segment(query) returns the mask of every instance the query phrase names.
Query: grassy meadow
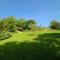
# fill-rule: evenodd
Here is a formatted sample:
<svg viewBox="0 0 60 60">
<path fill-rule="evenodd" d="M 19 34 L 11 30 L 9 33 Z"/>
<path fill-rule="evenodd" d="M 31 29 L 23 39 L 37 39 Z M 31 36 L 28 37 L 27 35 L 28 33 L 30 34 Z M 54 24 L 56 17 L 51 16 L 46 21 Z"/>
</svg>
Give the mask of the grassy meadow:
<svg viewBox="0 0 60 60">
<path fill-rule="evenodd" d="M 39 31 L 31 31 L 19 32 L 11 33 L 12 36 L 10 38 L 3 40 L 0 41 L 0 60 L 59 60 L 60 58 L 60 31 L 58 30 L 41 30 Z"/>
</svg>

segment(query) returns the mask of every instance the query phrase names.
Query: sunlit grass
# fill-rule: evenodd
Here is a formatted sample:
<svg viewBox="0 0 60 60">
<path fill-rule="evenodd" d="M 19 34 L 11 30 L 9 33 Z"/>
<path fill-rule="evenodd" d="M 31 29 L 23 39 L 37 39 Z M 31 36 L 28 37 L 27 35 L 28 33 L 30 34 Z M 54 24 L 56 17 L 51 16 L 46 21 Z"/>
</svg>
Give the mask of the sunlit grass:
<svg viewBox="0 0 60 60">
<path fill-rule="evenodd" d="M 32 31 L 20 32 L 11 33 L 12 36 L 9 38 L 5 40 L 0 41 L 0 46 L 2 43 L 2 45 L 8 42 L 15 42 L 13 41 L 22 42 L 33 42 L 35 40 L 32 40 L 38 36 L 38 35 L 46 33 L 60 33 L 60 31 L 58 30 L 45 30 L 41 31 Z"/>
</svg>

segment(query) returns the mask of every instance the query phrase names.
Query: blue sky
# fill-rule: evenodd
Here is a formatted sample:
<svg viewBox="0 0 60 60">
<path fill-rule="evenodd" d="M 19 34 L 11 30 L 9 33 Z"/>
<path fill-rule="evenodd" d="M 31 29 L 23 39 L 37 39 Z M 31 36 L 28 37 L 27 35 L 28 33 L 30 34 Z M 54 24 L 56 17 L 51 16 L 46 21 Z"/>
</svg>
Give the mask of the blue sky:
<svg viewBox="0 0 60 60">
<path fill-rule="evenodd" d="M 8 16 L 15 16 L 17 18 L 24 17 L 22 18 L 30 19 L 34 19 L 38 24 L 39 26 L 41 24 L 43 26 L 48 26 L 49 22 L 54 19 L 58 20 L 59 22 L 60 20 L 60 0 L 0 0 L 0 18 L 4 18 Z"/>
</svg>

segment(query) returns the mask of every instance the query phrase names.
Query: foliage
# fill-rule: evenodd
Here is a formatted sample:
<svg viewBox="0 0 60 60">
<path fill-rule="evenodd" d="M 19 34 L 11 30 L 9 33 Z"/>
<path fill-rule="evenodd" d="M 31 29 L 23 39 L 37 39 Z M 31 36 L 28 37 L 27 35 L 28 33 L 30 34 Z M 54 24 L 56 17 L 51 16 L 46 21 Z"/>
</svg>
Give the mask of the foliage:
<svg viewBox="0 0 60 60">
<path fill-rule="evenodd" d="M 7 29 L 5 30 L 10 31 L 11 29 L 12 32 L 16 30 L 16 19 L 12 16 L 2 19 L 4 25 L 4 29 Z"/>
<path fill-rule="evenodd" d="M 30 30 L 35 30 L 36 26 L 36 22 L 34 20 L 30 19 L 31 20 L 26 21 L 26 27 Z"/>
<path fill-rule="evenodd" d="M 3 21 L 1 19 L 0 24 L 0 32 L 4 30 L 5 29 Z"/>
<path fill-rule="evenodd" d="M 24 30 L 26 26 L 26 22 L 24 18 L 19 18 L 21 19 L 17 20 L 17 26 L 18 28 L 22 28 Z"/>
<path fill-rule="evenodd" d="M 0 40 L 4 40 L 9 38 L 10 36 L 11 38 L 11 34 L 5 31 L 4 31 L 0 33 Z"/>
<path fill-rule="evenodd" d="M 53 29 L 60 29 L 60 23 L 58 21 L 54 20 L 53 19 L 50 23 L 50 28 Z"/>
<path fill-rule="evenodd" d="M 38 30 L 43 27 L 40 25 L 40 27 L 38 27 L 35 20 L 31 19 L 27 20 L 23 18 L 18 19 L 18 20 L 14 17 L 13 16 L 9 16 L 9 17 L 1 19 L 0 22 L 0 32 L 4 31 L 5 29 L 8 33 L 8 30 L 10 32 L 14 32 L 18 29 L 16 28 L 21 28 L 23 30 L 29 30 L 34 31 L 38 29 Z M 50 28 L 53 29 L 60 29 L 60 22 L 59 22 L 56 20 L 52 20 L 49 25 Z"/>
<path fill-rule="evenodd" d="M 0 31 L 7 30 L 5 31 L 14 32 L 18 29 L 16 28 L 22 28 L 24 30 L 29 30 L 27 29 L 34 30 L 35 30 L 36 26 L 36 22 L 35 21 L 31 19 L 26 21 L 24 18 L 22 18 L 18 19 L 18 20 L 13 17 L 14 16 L 10 16 L 6 18 L 5 18 L 0 21 Z"/>
</svg>

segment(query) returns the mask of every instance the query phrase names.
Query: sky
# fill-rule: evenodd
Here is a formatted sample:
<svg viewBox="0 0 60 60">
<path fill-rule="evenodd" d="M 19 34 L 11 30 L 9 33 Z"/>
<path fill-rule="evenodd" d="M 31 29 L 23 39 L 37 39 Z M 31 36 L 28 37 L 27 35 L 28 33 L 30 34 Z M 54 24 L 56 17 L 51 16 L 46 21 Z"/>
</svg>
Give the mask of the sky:
<svg viewBox="0 0 60 60">
<path fill-rule="evenodd" d="M 48 26 L 48 25 L 51 20 L 55 20 L 60 21 L 60 0 L 0 0 L 0 18 L 5 18 L 9 16 L 13 16 L 17 18 L 17 19 L 21 18 L 32 19 L 36 21 L 39 26 L 41 24 L 43 26 Z"/>
</svg>

